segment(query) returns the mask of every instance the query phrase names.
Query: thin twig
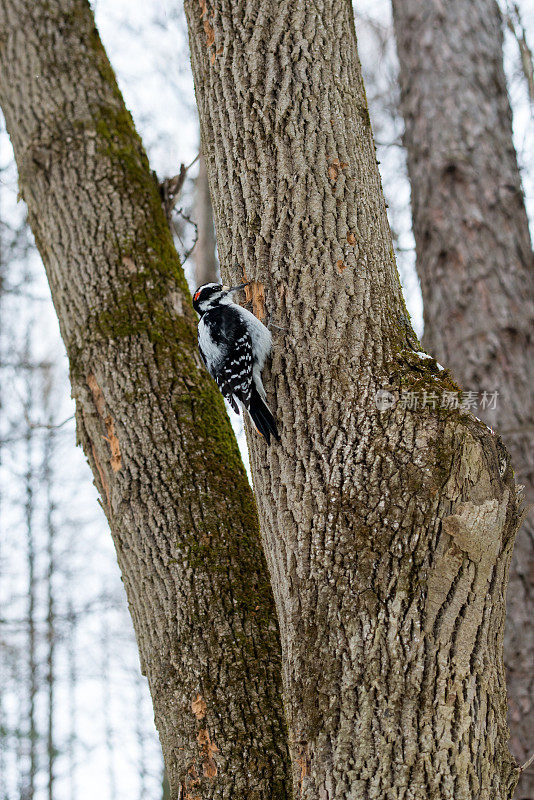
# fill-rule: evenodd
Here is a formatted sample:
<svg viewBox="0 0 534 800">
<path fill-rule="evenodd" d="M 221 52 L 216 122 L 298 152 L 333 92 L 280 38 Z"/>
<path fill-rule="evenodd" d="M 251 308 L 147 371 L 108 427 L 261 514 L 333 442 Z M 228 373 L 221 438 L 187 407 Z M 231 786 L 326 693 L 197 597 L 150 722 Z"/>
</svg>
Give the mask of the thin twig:
<svg viewBox="0 0 534 800">
<path fill-rule="evenodd" d="M 526 82 L 530 102 L 534 105 L 534 66 L 533 55 L 526 38 L 526 32 L 517 3 L 508 3 L 507 6 L 508 13 L 505 18 L 508 28 L 516 40 L 518 45 L 522 71 Z"/>
<path fill-rule="evenodd" d="M 534 751 L 531 756 L 529 758 L 523 765 L 518 767 L 518 771 L 520 774 L 524 772 L 534 761 Z"/>
<path fill-rule="evenodd" d="M 170 178 L 166 178 L 160 185 L 160 189 L 162 198 L 162 203 L 169 225 L 171 222 L 172 212 L 178 200 L 184 184 L 188 171 L 196 162 L 200 156 L 199 152 L 194 160 L 187 166 L 182 163 L 178 174 Z"/>
<path fill-rule="evenodd" d="M 65 419 L 61 422 L 57 424 L 52 424 L 38 423 L 32 422 L 28 415 L 25 413 L 24 415 L 26 423 L 30 429 L 53 430 L 59 429 L 69 422 L 75 418 L 74 414 Z"/>
<path fill-rule="evenodd" d="M 181 257 L 181 264 L 183 268 L 183 266 L 193 251 L 196 244 L 198 240 L 198 224 L 194 221 L 187 215 L 184 213 L 183 209 L 180 209 L 175 213 L 188 223 L 192 225 L 194 229 L 194 233 L 193 242 L 191 246 Z M 184 243 L 181 238 L 176 225 L 175 226 L 175 231 L 182 244 Z"/>
</svg>

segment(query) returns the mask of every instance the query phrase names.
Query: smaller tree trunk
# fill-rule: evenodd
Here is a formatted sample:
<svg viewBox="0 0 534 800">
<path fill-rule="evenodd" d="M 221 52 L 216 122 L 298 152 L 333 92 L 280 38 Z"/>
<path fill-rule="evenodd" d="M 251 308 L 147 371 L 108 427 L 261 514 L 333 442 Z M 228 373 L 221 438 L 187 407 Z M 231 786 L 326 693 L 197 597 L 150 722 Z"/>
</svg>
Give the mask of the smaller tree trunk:
<svg viewBox="0 0 534 800">
<path fill-rule="evenodd" d="M 68 732 L 66 750 L 69 800 L 77 800 L 78 796 L 77 773 L 77 727 L 78 723 L 77 706 L 77 691 L 78 677 L 76 648 L 77 644 L 76 634 L 77 630 L 77 615 L 71 598 L 69 597 L 67 608 L 67 676 Z M 68 579 L 70 588 L 75 586 L 75 579 L 69 569 Z"/>
<path fill-rule="evenodd" d="M 55 440 L 54 431 L 51 426 L 47 431 L 45 436 L 43 465 L 43 481 L 46 494 L 46 529 L 47 533 L 46 546 L 47 569 L 46 574 L 47 611 L 46 622 L 47 668 L 46 676 L 47 696 L 47 788 L 48 800 L 54 800 L 55 763 L 56 759 L 55 730 L 54 722 L 56 671 L 55 657 L 57 632 L 56 623 L 54 585 L 56 569 L 55 543 L 56 535 L 54 520 L 53 479 L 53 460 L 55 449 Z M 50 384 L 49 375 L 45 375 L 43 396 L 49 407 L 47 421 L 49 425 L 53 426 L 53 417 L 50 411 Z"/>
<path fill-rule="evenodd" d="M 144 800 L 147 796 L 147 778 L 148 772 L 147 767 L 146 736 L 145 721 L 143 712 L 145 707 L 143 703 L 145 686 L 144 681 L 141 675 L 137 674 L 135 677 L 136 701 L 135 720 L 137 747 L 137 754 L 136 765 L 139 784 L 138 793 L 138 800 Z"/>
<path fill-rule="evenodd" d="M 193 252 L 195 268 L 195 278 L 197 286 L 212 282 L 217 282 L 221 279 L 218 262 L 216 255 L 216 241 L 212 205 L 204 156 L 201 152 L 199 159 L 199 170 L 195 185 L 195 221 L 197 225 L 197 240 Z"/>
<path fill-rule="evenodd" d="M 100 654 L 101 658 L 100 675 L 102 694 L 102 702 L 104 737 L 108 780 L 109 798 L 115 798 L 117 794 L 117 778 L 115 766 L 115 757 L 112 703 L 110 662 L 111 658 L 111 639 L 107 620 L 103 617 L 101 626 L 100 645 Z"/>
<path fill-rule="evenodd" d="M 28 599 L 27 612 L 27 701 L 28 705 L 27 728 L 27 743 L 29 755 L 29 765 L 22 800 L 32 800 L 35 793 L 38 764 L 38 733 L 36 715 L 36 708 L 38 688 L 37 636 L 36 627 L 36 554 L 34 524 L 35 509 L 34 494 L 34 433 L 30 421 L 33 411 L 33 380 L 29 339 L 29 334 L 27 333 L 22 367 L 26 374 L 24 406 L 24 416 L 26 421 L 25 442 L 26 467 L 25 472 L 25 512 L 27 572 L 27 595 Z"/>
</svg>

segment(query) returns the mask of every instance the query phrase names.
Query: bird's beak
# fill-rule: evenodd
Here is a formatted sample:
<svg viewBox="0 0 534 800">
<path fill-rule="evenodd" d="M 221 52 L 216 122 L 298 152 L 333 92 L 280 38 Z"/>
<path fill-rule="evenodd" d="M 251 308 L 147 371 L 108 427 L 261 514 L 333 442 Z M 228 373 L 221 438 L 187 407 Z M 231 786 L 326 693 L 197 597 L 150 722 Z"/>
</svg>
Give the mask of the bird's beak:
<svg viewBox="0 0 534 800">
<path fill-rule="evenodd" d="M 250 282 L 247 282 L 233 287 L 229 287 L 225 286 L 222 287 L 226 294 L 227 293 L 232 293 L 244 288 L 249 285 Z"/>
</svg>

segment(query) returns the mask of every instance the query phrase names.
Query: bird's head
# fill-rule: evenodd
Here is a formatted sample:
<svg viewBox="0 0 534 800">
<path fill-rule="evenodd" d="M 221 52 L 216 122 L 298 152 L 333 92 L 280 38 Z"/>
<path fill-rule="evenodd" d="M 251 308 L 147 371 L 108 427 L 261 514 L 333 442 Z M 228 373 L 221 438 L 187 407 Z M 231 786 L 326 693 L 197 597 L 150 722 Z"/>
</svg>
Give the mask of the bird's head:
<svg viewBox="0 0 534 800">
<path fill-rule="evenodd" d="M 234 293 L 248 285 L 248 282 L 232 287 L 214 283 L 209 283 L 201 286 L 197 289 L 193 297 L 193 306 L 197 313 L 201 316 L 211 309 L 219 305 L 231 303 Z"/>
</svg>

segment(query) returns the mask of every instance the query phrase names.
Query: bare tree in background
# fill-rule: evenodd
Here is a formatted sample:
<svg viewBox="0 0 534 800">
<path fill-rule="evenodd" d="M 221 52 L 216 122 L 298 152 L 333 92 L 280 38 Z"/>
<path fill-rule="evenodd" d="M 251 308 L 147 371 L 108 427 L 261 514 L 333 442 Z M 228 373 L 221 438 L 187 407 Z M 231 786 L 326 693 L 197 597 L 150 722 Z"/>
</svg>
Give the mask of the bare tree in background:
<svg viewBox="0 0 534 800">
<path fill-rule="evenodd" d="M 406 400 L 417 392 L 441 396 L 456 389 L 448 374 L 420 354 L 406 314 L 396 271 L 358 59 L 351 6 L 331 0 L 320 5 L 276 0 L 210 3 L 187 0 L 193 70 L 223 275 L 253 281 L 248 294 L 256 314 L 277 324 L 269 392 L 282 432 L 281 445 L 267 449 L 259 437 L 249 437 L 254 484 L 281 629 L 284 683 L 295 796 L 302 798 L 466 797 L 509 798 L 518 775 L 507 747 L 506 702 L 501 645 L 507 568 L 519 516 L 511 463 L 499 439 L 466 411 L 429 404 L 415 410 Z"/>
<path fill-rule="evenodd" d="M 197 240 L 193 250 L 193 255 L 195 267 L 195 280 L 197 286 L 212 282 L 219 282 L 220 274 L 216 253 L 216 245 L 213 212 L 204 157 L 201 153 L 199 159 L 198 173 L 195 183 L 194 217 L 197 227 Z"/>
<path fill-rule="evenodd" d="M 25 436 L 25 469 L 24 473 L 25 491 L 25 513 L 27 576 L 27 607 L 26 630 L 27 639 L 26 662 L 26 683 L 27 689 L 25 696 L 27 707 L 26 729 L 27 759 L 28 767 L 23 779 L 21 796 L 23 800 L 33 800 L 36 789 L 36 779 L 39 767 L 38 756 L 39 737 L 36 719 L 36 704 L 39 685 L 37 645 L 36 616 L 37 591 L 35 519 L 34 486 L 35 432 L 30 425 L 26 425 Z M 25 392 L 23 404 L 25 418 L 29 420 L 32 414 L 34 393 L 33 386 L 35 368 L 30 359 L 30 334 L 28 330 L 21 366 L 25 376 Z"/>
<path fill-rule="evenodd" d="M 7 787 L 7 752 L 10 737 L 8 727 L 8 720 L 5 707 L 5 696 L 7 692 L 7 665 L 5 655 L 7 648 L 4 638 L 3 632 L 0 631 L 0 797 L 4 800 L 8 800 Z M 7 270 L 7 261 L 4 254 L 4 226 L 1 182 L 3 177 L 3 168 L 0 172 L 0 376 L 4 365 L 4 309 L 5 277 Z M 4 437 L 6 433 L 3 423 L 0 427 L 0 472 L 3 465 L 4 455 Z M 3 549 L 3 543 L 0 538 L 0 580 L 4 575 L 7 567 Z M 4 396 L 3 385 L 0 380 L 0 411 L 4 416 Z M 4 496 L 3 487 L 0 482 L 0 519 L 4 510 Z"/>
<path fill-rule="evenodd" d="M 137 636 L 143 673 L 148 677 L 173 798 L 178 796 L 186 779 L 192 796 L 284 798 L 288 795 L 288 760 L 280 682 L 280 648 L 273 599 L 261 546 L 255 505 L 221 396 L 200 363 L 196 347 L 196 320 L 161 203 L 160 191 L 118 89 L 86 0 L 5 0 L 0 3 L 0 99 L 18 163 L 20 188 L 28 206 L 30 223 L 43 258 L 70 363 L 73 394 L 76 398 L 78 436 L 88 457 L 112 531 Z"/>
<path fill-rule="evenodd" d="M 54 462 L 56 442 L 55 437 L 52 389 L 53 385 L 52 370 L 48 365 L 42 370 L 41 387 L 41 395 L 46 413 L 46 423 L 48 427 L 45 432 L 44 443 L 42 478 L 45 489 L 46 510 L 45 514 L 46 538 L 46 638 L 47 652 L 46 665 L 47 711 L 46 745 L 47 759 L 47 800 L 54 800 L 55 792 L 55 766 L 57 751 L 55 739 L 56 660 L 56 639 L 58 634 L 56 617 L 55 588 L 57 565 L 56 557 L 57 535 L 55 524 L 55 507 L 53 495 L 54 487 Z"/>
<path fill-rule="evenodd" d="M 144 688 L 144 682 L 141 675 L 136 675 L 136 737 L 138 749 L 137 757 L 136 761 L 139 775 L 139 791 L 138 800 L 144 800 L 147 796 L 147 774 L 148 772 L 146 740 L 146 729 L 144 725 L 143 708 Z"/>
<path fill-rule="evenodd" d="M 76 652 L 76 617 L 71 598 L 67 606 L 67 691 L 69 717 L 68 722 L 68 733 L 66 747 L 68 783 L 68 794 L 69 800 L 77 800 L 78 794 L 78 789 L 76 777 L 77 722 L 78 716 L 77 686 L 78 682 L 78 676 Z"/>
<path fill-rule="evenodd" d="M 444 4 L 436 0 L 422 4 L 414 0 L 393 0 L 407 153 L 418 269 L 424 301 L 425 345 L 430 353 L 450 367 L 466 391 L 499 393 L 495 408 L 480 406 L 479 415 L 502 435 L 512 455 L 518 482 L 525 485 L 528 502 L 534 501 L 534 262 L 523 195 L 512 136 L 511 114 L 502 62 L 502 18 L 495 0 L 454 0 Z M 534 518 L 531 512 L 518 536 L 510 574 L 505 645 L 512 752 L 522 764 L 534 748 Z M 523 774 L 517 793 L 520 798 L 534 799 L 534 767 Z"/>
<path fill-rule="evenodd" d="M 101 661 L 100 668 L 102 695 L 101 707 L 103 716 L 103 725 L 105 738 L 106 766 L 108 781 L 109 799 L 113 800 L 117 794 L 117 777 L 115 765 L 115 752 L 112 721 L 112 707 L 113 695 L 111 687 L 112 678 L 110 668 L 110 661 L 111 639 L 107 621 L 103 619 L 101 625 L 101 631 L 99 653 Z"/>
</svg>

